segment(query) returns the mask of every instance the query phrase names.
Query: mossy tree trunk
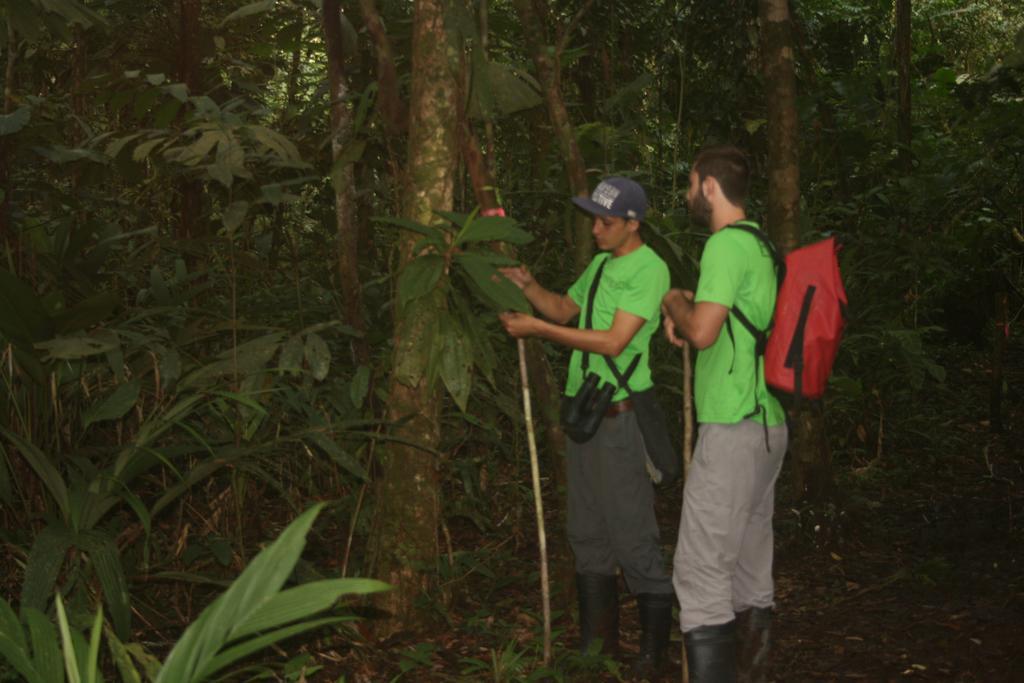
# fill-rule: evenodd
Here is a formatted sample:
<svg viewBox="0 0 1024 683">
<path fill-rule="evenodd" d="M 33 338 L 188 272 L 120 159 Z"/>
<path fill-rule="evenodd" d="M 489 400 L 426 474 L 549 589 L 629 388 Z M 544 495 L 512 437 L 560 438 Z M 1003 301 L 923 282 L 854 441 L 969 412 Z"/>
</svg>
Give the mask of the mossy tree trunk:
<svg viewBox="0 0 1024 683">
<path fill-rule="evenodd" d="M 444 298 L 441 291 L 444 278 L 432 292 L 422 296 L 396 312 L 392 372 L 389 380 L 387 418 L 395 426 L 392 434 L 403 439 L 382 450 L 377 485 L 377 504 L 371 550 L 375 576 L 395 586 L 395 590 L 383 595 L 378 604 L 393 616 L 378 628 L 379 637 L 424 625 L 428 617 L 417 609 L 417 598 L 429 591 L 431 571 L 437 560 L 441 502 L 437 448 L 440 442 L 439 419 L 443 396 L 430 376 L 429 362 Z M 452 209 L 454 169 L 457 156 L 454 62 L 444 23 L 445 0 L 416 0 L 414 6 L 408 159 L 403 200 L 403 217 L 425 224 L 435 223 L 434 211 Z M 413 248 L 422 236 L 409 230 L 399 237 L 399 269 L 405 267 L 416 255 Z"/>
</svg>

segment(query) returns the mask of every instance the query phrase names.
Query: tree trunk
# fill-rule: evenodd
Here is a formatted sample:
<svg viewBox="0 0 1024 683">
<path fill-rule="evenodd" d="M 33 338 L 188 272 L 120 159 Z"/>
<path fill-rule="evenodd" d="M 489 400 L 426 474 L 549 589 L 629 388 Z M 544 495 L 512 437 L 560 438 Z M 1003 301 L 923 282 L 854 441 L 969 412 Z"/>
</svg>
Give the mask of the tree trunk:
<svg viewBox="0 0 1024 683">
<path fill-rule="evenodd" d="M 759 0 L 760 11 L 768 134 L 768 164 L 767 229 L 773 240 L 785 254 L 799 243 L 799 207 L 800 195 L 798 121 L 796 106 L 796 88 L 791 21 L 789 11 L 788 0 Z"/>
<path fill-rule="evenodd" d="M 404 132 L 408 114 L 400 97 L 399 84 L 392 47 L 374 0 L 360 0 L 360 6 L 367 30 L 373 40 L 377 56 L 377 77 L 378 81 L 377 110 L 387 135 L 396 136 Z"/>
<path fill-rule="evenodd" d="M 788 0 L 760 0 L 759 5 L 762 36 L 762 45 L 768 132 L 768 177 L 767 230 L 782 253 L 787 253 L 799 244 L 799 142 L 792 26 Z M 793 431 L 790 448 L 795 494 L 799 499 L 805 496 L 818 500 L 831 490 L 831 455 L 825 435 L 825 420 L 822 411 L 805 408 L 789 416 Z"/>
<path fill-rule="evenodd" d="M 2 136 L 0 140 L 0 191 L 3 195 L 0 199 L 0 248 L 15 255 L 15 263 L 19 252 L 17 235 L 14 234 L 11 222 L 11 206 L 12 184 L 10 176 L 11 136 Z M 2 107 L 2 112 L 6 115 L 12 113 L 15 72 L 18 50 L 17 36 L 12 19 L 8 16 L 6 24 L 6 50 L 4 87 Z"/>
<path fill-rule="evenodd" d="M 366 333 L 361 285 L 359 277 L 359 239 L 355 216 L 354 160 L 343 158 L 352 142 L 352 115 L 348 101 L 349 91 L 345 59 L 346 49 L 341 21 L 340 0 L 323 0 L 322 9 L 328 69 L 332 139 L 332 177 L 335 195 L 334 199 L 337 236 L 338 278 L 345 322 L 359 332 Z M 353 360 L 357 364 L 367 364 L 371 356 L 365 337 L 352 339 Z"/>
<path fill-rule="evenodd" d="M 537 73 L 537 77 L 542 87 L 550 120 L 563 153 L 567 178 L 571 193 L 576 196 L 590 196 L 584 160 L 578 146 L 572 124 L 561 92 L 560 55 L 544 37 L 547 33 L 531 0 L 515 0 L 515 5 Z M 581 272 L 590 261 L 593 253 L 593 244 L 590 232 L 591 223 L 587 216 L 580 212 L 574 212 L 573 248 L 576 272 Z"/>
<path fill-rule="evenodd" d="M 436 384 L 428 379 L 428 360 L 439 313 L 445 302 L 439 288 L 396 313 L 392 377 L 389 382 L 388 421 L 397 424 L 393 433 L 409 443 L 421 444 L 423 448 L 393 442 L 382 452 L 372 553 L 376 564 L 374 575 L 397 587 L 380 598 L 380 605 L 394 617 L 380 625 L 377 635 L 384 636 L 425 624 L 428 615 L 416 611 L 415 600 L 428 589 L 428 568 L 435 564 L 438 553 L 437 533 L 440 520 L 440 490 L 437 458 L 429 449 L 436 449 L 440 440 L 439 414 L 443 398 Z M 455 137 L 455 85 L 453 61 L 444 24 L 444 0 L 416 0 L 414 8 L 408 160 L 403 216 L 419 223 L 434 223 L 433 211 L 451 209 L 453 202 L 453 184 L 457 147 Z M 399 238 L 399 267 L 405 267 L 416 255 L 412 249 L 422 236 L 407 230 Z"/>
<path fill-rule="evenodd" d="M 898 108 L 897 127 L 898 157 L 900 169 L 904 175 L 910 175 L 912 168 L 911 85 L 910 81 L 911 61 L 911 0 L 896 0 L 895 58 L 898 81 Z"/>
<path fill-rule="evenodd" d="M 190 95 L 198 94 L 201 82 L 199 41 L 201 28 L 200 20 L 201 0 L 179 0 L 180 28 L 178 50 L 178 79 L 187 85 Z M 202 208 L 202 184 L 197 180 L 186 178 L 179 183 L 177 240 L 191 242 L 202 236 L 205 231 L 200 220 Z M 195 264 L 195 250 L 189 249 L 186 260 Z"/>
</svg>

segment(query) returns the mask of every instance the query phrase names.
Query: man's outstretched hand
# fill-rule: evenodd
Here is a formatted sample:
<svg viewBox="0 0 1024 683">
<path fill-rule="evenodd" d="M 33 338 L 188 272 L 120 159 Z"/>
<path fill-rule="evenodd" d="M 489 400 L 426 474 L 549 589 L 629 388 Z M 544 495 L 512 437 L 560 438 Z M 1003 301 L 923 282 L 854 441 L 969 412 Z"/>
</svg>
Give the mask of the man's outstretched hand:
<svg viewBox="0 0 1024 683">
<path fill-rule="evenodd" d="M 498 271 L 523 291 L 531 284 L 536 281 L 528 269 L 521 265 L 516 267 L 509 267 L 499 268 Z"/>
<path fill-rule="evenodd" d="M 504 328 L 509 335 L 516 338 L 520 338 L 532 336 L 535 332 L 538 323 L 538 319 L 531 315 L 515 312 L 507 312 L 499 314 L 499 318 Z"/>
</svg>

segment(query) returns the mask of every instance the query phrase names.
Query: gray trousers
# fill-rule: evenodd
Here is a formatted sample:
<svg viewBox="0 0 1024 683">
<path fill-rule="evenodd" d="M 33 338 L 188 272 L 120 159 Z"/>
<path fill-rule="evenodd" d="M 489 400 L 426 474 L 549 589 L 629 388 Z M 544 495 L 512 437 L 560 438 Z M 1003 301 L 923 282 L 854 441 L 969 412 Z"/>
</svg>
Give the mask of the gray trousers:
<svg viewBox="0 0 1024 683">
<path fill-rule="evenodd" d="M 680 605 L 680 626 L 684 633 L 699 626 L 721 624 L 733 620 L 735 612 L 751 607 L 772 607 L 775 587 L 772 580 L 774 487 L 788 443 L 788 433 L 785 425 L 768 428 L 770 451 L 766 448 L 764 426 L 752 419 L 735 424 L 700 424 L 697 443 L 685 486 L 679 533 L 673 564 L 673 583 Z"/>
<path fill-rule="evenodd" d="M 595 436 L 585 444 L 578 444 L 567 438 L 568 498 L 568 537 L 575 556 L 576 571 L 585 574 L 614 575 L 620 567 L 632 593 L 672 593 L 672 585 L 660 548 L 659 532 L 654 513 L 654 490 L 645 468 L 645 450 L 635 414 L 630 411 L 603 420 Z"/>
</svg>

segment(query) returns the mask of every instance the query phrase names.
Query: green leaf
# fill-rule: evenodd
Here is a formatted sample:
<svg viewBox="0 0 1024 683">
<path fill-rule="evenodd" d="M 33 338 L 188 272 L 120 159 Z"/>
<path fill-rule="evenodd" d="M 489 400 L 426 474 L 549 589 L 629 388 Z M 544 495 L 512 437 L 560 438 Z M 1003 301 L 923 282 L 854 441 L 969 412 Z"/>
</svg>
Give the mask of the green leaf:
<svg viewBox="0 0 1024 683">
<path fill-rule="evenodd" d="M 38 671 L 41 681 L 64 681 L 64 667 L 57 633 L 52 622 L 42 611 L 32 608 L 24 609 L 25 620 L 29 631 L 32 647 L 34 668 Z"/>
<path fill-rule="evenodd" d="M 440 361 L 440 374 L 443 382 L 454 400 L 462 411 L 466 411 L 472 380 L 472 350 L 469 345 L 467 336 L 454 319 L 449 318 L 445 326 L 444 339 L 444 346 Z"/>
<path fill-rule="evenodd" d="M 60 337 L 34 344 L 35 348 L 45 352 L 44 360 L 73 360 L 103 354 L 120 348 L 120 343 L 116 333 L 110 330 L 98 330 L 95 334 Z"/>
<path fill-rule="evenodd" d="M 483 302 L 498 312 L 512 311 L 528 312 L 530 308 L 527 300 L 518 287 L 499 273 L 488 261 L 486 257 L 468 252 L 456 255 L 456 261 L 477 289 L 478 294 Z"/>
<path fill-rule="evenodd" d="M 21 601 L 22 612 L 29 607 L 43 611 L 53 593 L 53 589 L 60 570 L 64 563 L 67 552 L 74 544 L 75 534 L 60 521 L 53 521 L 37 534 L 29 553 L 22 586 Z"/>
<path fill-rule="evenodd" d="M 232 234 L 242 223 L 245 217 L 249 207 L 249 203 L 245 201 L 234 201 L 224 211 L 222 215 L 222 221 L 229 234 Z"/>
<path fill-rule="evenodd" d="M 46 307 L 30 286 L 6 270 L 0 268 L 0 333 L 19 344 L 28 346 L 34 341 L 49 338 L 53 333 L 53 324 L 46 312 Z"/>
<path fill-rule="evenodd" d="M 353 404 L 357 408 L 362 408 L 363 404 L 368 393 L 371 373 L 371 368 L 365 365 L 360 365 L 356 371 L 350 384 L 350 398 Z"/>
<path fill-rule="evenodd" d="M 386 591 L 392 589 L 389 584 L 374 579 L 354 578 L 343 578 L 315 581 L 285 590 L 276 595 L 254 612 L 236 634 L 236 637 L 243 637 L 276 628 L 321 612 L 331 607 L 344 595 L 363 595 Z"/>
<path fill-rule="evenodd" d="M 305 544 L 305 538 L 315 518 L 324 505 L 318 504 L 300 516 L 286 528 L 276 540 L 259 553 L 228 590 L 214 601 L 188 628 L 169 654 L 155 683 L 186 683 L 197 679 L 197 674 L 206 670 L 223 646 L 236 638 L 236 634 L 251 616 L 276 594 L 292 572 Z"/>
<path fill-rule="evenodd" d="M 5 599 L 0 598 L 0 655 L 9 664 L 29 683 L 48 683 L 62 680 L 62 670 L 58 668 L 59 678 L 44 678 L 33 664 L 21 624 L 17 617 Z M 51 638 L 56 644 L 56 633 Z M 40 614 L 43 620 L 49 623 L 44 616 Z"/>
<path fill-rule="evenodd" d="M 135 147 L 132 156 L 133 161 L 140 162 L 147 158 L 154 148 L 166 141 L 165 137 L 157 137 L 157 138 L 149 140 Z"/>
<path fill-rule="evenodd" d="M 86 531 L 79 534 L 77 545 L 87 553 L 100 584 L 105 599 L 109 607 L 115 631 L 121 639 L 127 639 L 131 633 L 131 610 L 127 582 L 117 546 L 113 537 L 99 531 Z"/>
<path fill-rule="evenodd" d="M 323 381 L 327 376 L 329 371 L 331 359 L 331 354 L 329 348 L 323 338 L 313 332 L 306 336 L 304 351 L 306 361 L 314 378 L 318 381 Z"/>
<path fill-rule="evenodd" d="M 294 335 L 287 340 L 281 347 L 281 351 L 278 363 L 278 368 L 292 374 L 297 374 L 301 372 L 304 352 L 303 339 L 298 335 Z"/>
<path fill-rule="evenodd" d="M 69 623 L 65 612 L 61 595 L 58 593 L 56 597 L 56 610 L 62 644 L 61 650 L 63 654 L 65 669 L 69 683 L 82 683 L 82 679 L 77 660 L 75 644 L 71 634 Z"/>
<path fill-rule="evenodd" d="M 479 51 L 475 51 L 473 62 L 472 98 L 470 104 L 470 116 L 477 117 L 494 118 L 535 107 L 542 103 L 539 84 L 526 72 L 508 64 L 490 61 Z"/>
<path fill-rule="evenodd" d="M 442 256 L 435 254 L 426 254 L 410 261 L 403 270 L 399 278 L 397 289 L 399 310 L 402 311 L 410 301 L 429 294 L 437 284 L 444 270 L 445 262 Z"/>
<path fill-rule="evenodd" d="M 96 404 L 82 415 L 83 430 L 96 422 L 120 419 L 136 404 L 141 390 L 141 380 L 135 379 L 117 387 L 113 393 L 97 405 Z"/>
<path fill-rule="evenodd" d="M 435 227 L 421 224 L 411 220 L 402 218 L 380 217 L 373 217 L 375 222 L 393 225 L 410 231 L 425 235 L 431 242 L 440 249 L 443 249 L 446 243 L 445 233 Z"/>
<path fill-rule="evenodd" d="M 368 481 L 369 477 L 363 466 L 353 457 L 336 443 L 333 439 L 323 432 L 317 431 L 311 431 L 304 436 L 325 453 L 336 463 L 352 474 L 364 481 Z"/>
<path fill-rule="evenodd" d="M 146 81 L 150 83 L 151 85 L 156 86 L 162 85 L 166 80 L 166 76 L 162 73 L 155 73 L 153 74 L 147 74 L 145 77 Z"/>
<path fill-rule="evenodd" d="M 275 4 L 275 0 L 259 0 L 243 6 L 235 10 L 226 16 L 221 22 L 221 27 L 230 22 L 249 16 L 269 11 L 273 9 Z"/>
<path fill-rule="evenodd" d="M 122 683 L 143 683 L 142 678 L 134 664 L 129 650 L 113 631 L 109 626 L 104 625 L 104 633 L 111 658 L 117 668 L 121 678 Z"/>
<path fill-rule="evenodd" d="M 264 126 L 251 125 L 247 128 L 258 141 L 269 149 L 282 161 L 294 165 L 303 165 L 301 156 L 293 142 L 283 135 Z"/>
<path fill-rule="evenodd" d="M 71 516 L 69 498 L 67 486 L 60 473 L 47 456 L 38 448 L 24 437 L 0 426 L 0 431 L 18 450 L 39 477 L 61 512 L 62 517 L 67 519 Z"/>
<path fill-rule="evenodd" d="M 476 218 L 467 224 L 456 240 L 456 244 L 461 244 L 469 242 L 488 241 L 501 241 L 518 245 L 525 245 L 534 239 L 532 235 L 519 227 L 519 222 L 514 218 L 495 216 L 486 216 Z"/>
<path fill-rule="evenodd" d="M 333 185 L 336 191 L 343 189 L 340 186 L 342 174 L 345 168 L 361 159 L 366 147 L 366 140 L 358 139 L 349 142 L 334 161 L 332 167 L 332 179 Z"/>
<path fill-rule="evenodd" d="M 0 115 L 0 136 L 10 135 L 18 132 L 26 126 L 30 122 L 31 116 L 31 108 L 27 106 L 23 106 L 8 114 Z"/>
</svg>

